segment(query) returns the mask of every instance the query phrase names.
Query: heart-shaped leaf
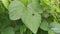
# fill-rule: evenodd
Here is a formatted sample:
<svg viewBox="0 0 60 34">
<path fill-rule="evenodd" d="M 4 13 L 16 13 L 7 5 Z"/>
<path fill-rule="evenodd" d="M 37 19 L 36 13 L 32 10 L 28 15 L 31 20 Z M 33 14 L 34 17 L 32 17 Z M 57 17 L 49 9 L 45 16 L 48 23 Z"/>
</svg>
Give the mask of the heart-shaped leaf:
<svg viewBox="0 0 60 34">
<path fill-rule="evenodd" d="M 25 5 L 24 7 L 23 3 L 22 3 L 17 0 L 13 0 L 15 1 L 12 1 L 9 7 L 9 16 L 11 20 L 15 20 L 20 19 L 23 13 L 23 12 Z"/>
<path fill-rule="evenodd" d="M 25 13 L 22 18 L 23 23 L 34 33 L 37 33 L 37 31 L 41 22 L 41 15 L 40 15 L 36 13 L 33 14 L 32 10 L 28 9 L 30 10 L 26 10 Z"/>
</svg>

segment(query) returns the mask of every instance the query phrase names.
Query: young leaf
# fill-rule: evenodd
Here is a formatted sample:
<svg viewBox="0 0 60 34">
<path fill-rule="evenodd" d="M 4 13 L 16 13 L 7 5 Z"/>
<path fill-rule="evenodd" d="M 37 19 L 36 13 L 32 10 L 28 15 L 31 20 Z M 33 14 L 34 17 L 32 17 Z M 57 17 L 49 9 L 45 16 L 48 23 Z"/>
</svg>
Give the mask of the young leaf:
<svg viewBox="0 0 60 34">
<path fill-rule="evenodd" d="M 52 30 L 48 30 L 48 34 L 55 34 Z"/>
<path fill-rule="evenodd" d="M 48 31 L 49 28 L 47 27 L 49 26 L 47 21 L 43 21 L 40 26 L 40 28 L 46 31 Z"/>
<path fill-rule="evenodd" d="M 8 9 L 9 4 L 9 0 L 1 0 L 5 7 Z"/>
</svg>

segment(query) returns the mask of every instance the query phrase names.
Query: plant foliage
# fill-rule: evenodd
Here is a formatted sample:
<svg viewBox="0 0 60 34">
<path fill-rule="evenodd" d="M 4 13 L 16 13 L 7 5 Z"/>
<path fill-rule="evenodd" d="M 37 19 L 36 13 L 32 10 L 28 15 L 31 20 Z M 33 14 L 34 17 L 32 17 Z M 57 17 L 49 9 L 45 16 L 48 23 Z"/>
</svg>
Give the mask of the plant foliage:
<svg viewBox="0 0 60 34">
<path fill-rule="evenodd" d="M 60 0 L 0 0 L 0 34 L 60 34 Z"/>
</svg>

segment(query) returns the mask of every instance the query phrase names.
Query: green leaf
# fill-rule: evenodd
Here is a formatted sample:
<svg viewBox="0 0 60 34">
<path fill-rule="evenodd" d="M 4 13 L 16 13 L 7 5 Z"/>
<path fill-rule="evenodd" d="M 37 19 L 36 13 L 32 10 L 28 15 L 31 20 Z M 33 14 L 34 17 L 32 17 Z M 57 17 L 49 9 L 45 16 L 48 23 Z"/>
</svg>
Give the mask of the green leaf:
<svg viewBox="0 0 60 34">
<path fill-rule="evenodd" d="M 43 21 L 40 26 L 40 28 L 46 31 L 48 31 L 49 27 L 48 22 L 47 21 Z"/>
<path fill-rule="evenodd" d="M 32 0 L 32 3 L 30 0 L 31 4 L 30 2 L 27 6 L 28 7 L 33 10 L 34 10 L 34 12 L 38 13 L 42 13 L 43 11 L 40 5 L 37 1 L 38 0 L 33 1 L 35 0 Z"/>
<path fill-rule="evenodd" d="M 56 33 L 60 33 L 60 24 L 58 23 L 51 23 L 50 26 L 51 26 L 51 30 Z"/>
<path fill-rule="evenodd" d="M 41 15 L 38 14 L 33 12 L 31 9 L 27 9 L 26 11 L 25 9 L 25 13 L 22 18 L 23 23 L 34 33 L 36 34 L 38 29 L 41 22 Z"/>
<path fill-rule="evenodd" d="M 56 34 L 51 30 L 50 31 L 49 29 L 48 34 Z"/>
<path fill-rule="evenodd" d="M 20 34 L 25 34 L 23 33 L 27 30 L 26 29 L 25 25 L 21 25 L 20 28 Z"/>
<path fill-rule="evenodd" d="M 15 34 L 15 33 L 12 27 L 8 27 L 8 28 L 3 29 L 1 33 L 2 34 Z"/>
<path fill-rule="evenodd" d="M 14 29 L 16 31 L 18 31 L 20 28 L 20 24 L 18 25 L 16 25 Z"/>
<path fill-rule="evenodd" d="M 20 0 L 23 4 L 27 6 L 28 2 L 28 0 Z"/>
<path fill-rule="evenodd" d="M 33 33 L 29 30 L 28 29 L 26 34 L 31 34 Z"/>
<path fill-rule="evenodd" d="M 3 14 L 5 11 L 5 6 L 4 8 L 2 2 L 0 2 L 0 14 Z"/>
<path fill-rule="evenodd" d="M 10 19 L 9 21 L 8 14 L 4 14 L 5 12 L 1 14 L 0 15 L 0 22 L 1 26 L 0 24 L 0 29 L 6 28 L 6 27 L 11 25 L 12 23 L 12 21 Z"/>
<path fill-rule="evenodd" d="M 12 1 L 9 7 L 9 16 L 11 20 L 16 20 L 20 19 L 23 13 L 24 8 L 25 6 L 20 2 L 16 0 Z"/>
<path fill-rule="evenodd" d="M 5 7 L 8 9 L 9 4 L 9 0 L 1 0 Z"/>
</svg>

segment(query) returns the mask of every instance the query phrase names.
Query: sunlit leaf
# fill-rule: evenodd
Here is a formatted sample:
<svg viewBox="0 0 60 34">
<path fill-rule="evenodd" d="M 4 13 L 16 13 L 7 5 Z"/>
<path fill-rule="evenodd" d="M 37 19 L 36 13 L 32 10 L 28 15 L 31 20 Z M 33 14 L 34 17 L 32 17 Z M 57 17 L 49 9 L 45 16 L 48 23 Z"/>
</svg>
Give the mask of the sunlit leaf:
<svg viewBox="0 0 60 34">
<path fill-rule="evenodd" d="M 12 1 L 9 7 L 9 16 L 11 20 L 15 20 L 20 19 L 23 13 L 24 7 L 24 5 L 20 2 L 16 0 L 14 1 Z"/>
<path fill-rule="evenodd" d="M 5 7 L 8 9 L 9 4 L 9 0 L 1 0 Z"/>
<path fill-rule="evenodd" d="M 28 9 L 30 10 L 26 10 L 26 12 L 22 18 L 23 23 L 34 33 L 37 33 L 37 31 L 41 22 L 41 15 L 40 15 L 36 13 L 30 12 L 33 10 Z"/>
</svg>

